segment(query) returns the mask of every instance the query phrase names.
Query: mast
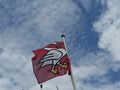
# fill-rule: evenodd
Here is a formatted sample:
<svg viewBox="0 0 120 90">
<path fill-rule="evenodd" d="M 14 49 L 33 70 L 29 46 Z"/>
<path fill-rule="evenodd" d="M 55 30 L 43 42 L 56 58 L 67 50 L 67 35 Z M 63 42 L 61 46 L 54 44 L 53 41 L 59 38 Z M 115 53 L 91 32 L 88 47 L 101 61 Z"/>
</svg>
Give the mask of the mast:
<svg viewBox="0 0 120 90">
<path fill-rule="evenodd" d="M 71 66 L 71 73 L 70 73 L 72 85 L 73 85 L 73 90 L 76 90 L 76 87 L 73 75 L 72 68 Z M 65 38 L 65 35 L 61 35 L 61 37 L 63 41 L 65 46 L 66 52 L 69 58 L 69 56 L 67 50 Z"/>
</svg>

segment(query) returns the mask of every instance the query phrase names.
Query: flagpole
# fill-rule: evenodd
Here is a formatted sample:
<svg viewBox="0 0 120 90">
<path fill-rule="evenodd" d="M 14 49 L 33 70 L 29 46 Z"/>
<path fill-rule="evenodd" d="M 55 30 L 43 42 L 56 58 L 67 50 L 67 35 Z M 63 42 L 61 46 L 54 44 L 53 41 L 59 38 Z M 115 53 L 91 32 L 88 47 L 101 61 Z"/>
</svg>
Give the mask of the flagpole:
<svg viewBox="0 0 120 90">
<path fill-rule="evenodd" d="M 56 85 L 57 90 L 59 90 L 59 89 Z"/>
<path fill-rule="evenodd" d="M 71 75 L 71 80 L 73 87 L 74 90 L 76 90 L 76 87 L 73 75 L 72 69 L 71 67 L 71 72 L 70 77 Z M 65 35 L 61 35 L 61 37 L 63 40 L 67 54 L 68 54 L 65 40 Z M 68 56 L 69 56 L 70 55 L 68 55 Z"/>
<path fill-rule="evenodd" d="M 43 86 L 41 83 L 40 86 L 41 90 L 42 90 Z"/>
</svg>

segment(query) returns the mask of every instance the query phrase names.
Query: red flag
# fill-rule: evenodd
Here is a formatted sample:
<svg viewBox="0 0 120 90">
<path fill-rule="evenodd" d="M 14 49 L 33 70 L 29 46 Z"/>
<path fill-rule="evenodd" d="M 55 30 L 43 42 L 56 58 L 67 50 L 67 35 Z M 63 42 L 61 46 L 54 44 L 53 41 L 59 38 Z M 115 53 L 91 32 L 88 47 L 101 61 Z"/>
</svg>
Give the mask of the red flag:
<svg viewBox="0 0 120 90">
<path fill-rule="evenodd" d="M 71 71 L 70 61 L 67 54 L 65 50 L 65 47 L 63 42 L 57 42 L 53 44 L 50 44 L 40 49 L 34 50 L 33 51 L 35 55 L 32 59 L 33 69 L 33 70 L 38 81 L 38 83 L 42 83 L 58 76 L 61 76 L 66 74 Z"/>
</svg>

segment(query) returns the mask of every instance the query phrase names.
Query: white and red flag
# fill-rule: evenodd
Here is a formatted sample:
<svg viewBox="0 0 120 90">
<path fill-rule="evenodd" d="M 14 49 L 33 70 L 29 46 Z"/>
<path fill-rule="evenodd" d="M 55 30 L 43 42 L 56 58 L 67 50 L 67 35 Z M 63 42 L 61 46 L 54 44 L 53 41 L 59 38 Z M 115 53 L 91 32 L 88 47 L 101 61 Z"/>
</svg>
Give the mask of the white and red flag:
<svg viewBox="0 0 120 90">
<path fill-rule="evenodd" d="M 64 75 L 68 73 L 70 74 L 71 69 L 70 62 L 69 58 L 68 57 L 67 53 L 65 49 L 64 43 L 62 42 L 55 42 L 57 43 L 50 44 L 42 48 L 35 50 L 33 50 L 33 51 L 35 55 L 32 59 L 33 69 L 34 72 L 37 79 L 38 83 L 42 83 L 58 76 L 60 76 Z"/>
</svg>

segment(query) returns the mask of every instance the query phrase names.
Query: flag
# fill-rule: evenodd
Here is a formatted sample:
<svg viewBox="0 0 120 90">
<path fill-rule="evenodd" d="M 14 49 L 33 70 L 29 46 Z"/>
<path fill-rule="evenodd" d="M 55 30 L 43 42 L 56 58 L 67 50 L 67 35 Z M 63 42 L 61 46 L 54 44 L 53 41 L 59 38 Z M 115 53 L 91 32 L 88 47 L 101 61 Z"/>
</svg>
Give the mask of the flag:
<svg viewBox="0 0 120 90">
<path fill-rule="evenodd" d="M 33 50 L 33 52 L 35 55 L 32 59 L 33 70 L 37 79 L 38 83 L 42 83 L 47 81 L 53 78 L 64 75 L 68 73 L 70 73 L 71 70 L 70 61 L 68 57 L 67 53 L 65 49 L 64 43 L 62 42 L 55 42 L 57 43 L 50 44 L 42 48 L 35 50 Z"/>
</svg>

